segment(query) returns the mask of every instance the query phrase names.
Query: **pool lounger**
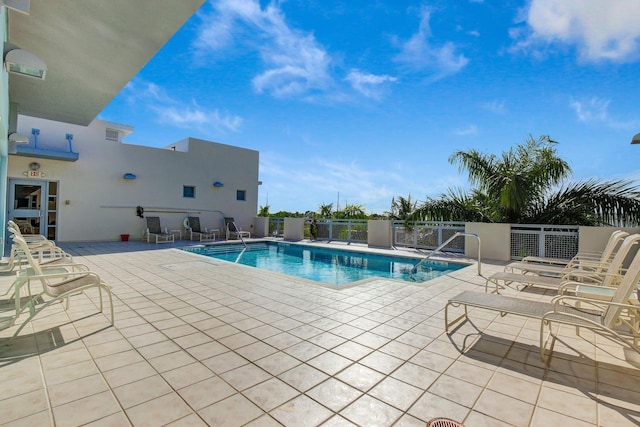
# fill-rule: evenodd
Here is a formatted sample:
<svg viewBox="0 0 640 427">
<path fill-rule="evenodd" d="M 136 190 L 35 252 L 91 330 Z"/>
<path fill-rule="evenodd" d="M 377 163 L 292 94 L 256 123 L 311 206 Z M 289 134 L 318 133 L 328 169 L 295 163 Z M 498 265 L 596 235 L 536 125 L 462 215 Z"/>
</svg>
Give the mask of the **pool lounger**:
<svg viewBox="0 0 640 427">
<path fill-rule="evenodd" d="M 549 303 L 474 291 L 465 291 L 450 299 L 445 306 L 445 329 L 448 335 L 451 327 L 463 319 L 468 320 L 468 306 L 499 312 L 502 317 L 511 314 L 541 320 L 540 333 L 540 357 L 546 361 L 545 351 L 550 338 L 555 337 L 550 326 L 553 322 L 570 325 L 576 327 L 576 334 L 579 334 L 579 328 L 584 327 L 595 332 L 605 332 L 607 336 L 617 339 L 640 353 L 640 348 L 637 343 L 640 333 L 637 317 L 632 321 L 627 320 L 626 316 L 619 316 L 624 308 L 636 313 L 638 307 L 634 305 L 624 304 L 628 299 L 632 291 L 632 286 L 637 283 L 638 271 L 637 266 L 633 278 L 628 277 L 624 279 L 632 284 L 627 284 L 622 292 L 616 291 L 612 302 L 599 301 L 571 296 L 557 296 Z M 632 334 L 632 339 L 625 338 L 611 328 L 621 323 L 629 326 Z M 566 305 L 567 302 L 588 302 L 596 306 L 601 306 L 602 310 L 590 310 L 576 306 Z M 448 311 L 450 306 L 456 307 L 464 306 L 464 313 L 450 321 Z M 548 332 L 545 337 L 544 326 L 548 326 Z M 640 254 L 635 261 L 640 265 Z"/>
</svg>

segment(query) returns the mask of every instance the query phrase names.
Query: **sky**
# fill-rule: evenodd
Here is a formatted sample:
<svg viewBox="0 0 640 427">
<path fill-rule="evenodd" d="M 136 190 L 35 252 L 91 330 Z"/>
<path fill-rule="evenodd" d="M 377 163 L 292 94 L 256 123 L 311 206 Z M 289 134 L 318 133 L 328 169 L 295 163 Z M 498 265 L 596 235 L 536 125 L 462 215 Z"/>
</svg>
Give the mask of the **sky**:
<svg viewBox="0 0 640 427">
<path fill-rule="evenodd" d="M 320 204 L 360 204 L 370 213 L 388 212 L 393 197 L 436 198 L 451 188 L 468 188 L 467 176 L 447 161 L 453 152 L 473 149 L 497 155 L 530 137 L 548 135 L 557 142 L 557 152 L 573 169 L 572 179 L 640 179 L 640 146 L 630 144 L 632 136 L 640 131 L 640 0 L 454 0 L 411 1 L 395 0 L 208 0 L 107 106 L 98 118 L 135 127 L 126 143 L 162 147 L 190 136 L 256 150 L 260 152 L 258 205 L 270 205 L 270 211 L 317 211 Z"/>
</svg>

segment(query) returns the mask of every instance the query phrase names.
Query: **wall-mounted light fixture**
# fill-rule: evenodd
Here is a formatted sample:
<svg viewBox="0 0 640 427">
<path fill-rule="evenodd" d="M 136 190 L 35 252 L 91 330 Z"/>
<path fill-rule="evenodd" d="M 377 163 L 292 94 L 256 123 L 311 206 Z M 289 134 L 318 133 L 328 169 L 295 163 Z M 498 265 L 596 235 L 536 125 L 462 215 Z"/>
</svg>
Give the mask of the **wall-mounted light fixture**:
<svg viewBox="0 0 640 427">
<path fill-rule="evenodd" d="M 29 164 L 29 168 L 34 171 L 36 171 L 40 169 L 40 164 L 36 162 L 33 162 Z"/>
<path fill-rule="evenodd" d="M 631 144 L 640 144 L 640 132 L 632 137 Z"/>
<path fill-rule="evenodd" d="M 217 181 L 213 183 L 213 186 L 217 188 L 223 187 L 225 185 L 221 182 Z"/>
<path fill-rule="evenodd" d="M 134 180 L 138 177 L 135 174 L 131 173 L 125 173 L 123 176 L 124 179 L 130 180 Z"/>
<path fill-rule="evenodd" d="M 13 49 L 6 52 L 4 60 L 6 69 L 8 72 L 38 79 L 44 80 L 47 72 L 47 66 L 45 62 L 29 51 L 13 46 Z"/>
<path fill-rule="evenodd" d="M 13 143 L 20 144 L 28 144 L 29 142 L 29 137 L 26 135 L 15 132 L 12 132 L 8 137 L 8 141 Z"/>
</svg>

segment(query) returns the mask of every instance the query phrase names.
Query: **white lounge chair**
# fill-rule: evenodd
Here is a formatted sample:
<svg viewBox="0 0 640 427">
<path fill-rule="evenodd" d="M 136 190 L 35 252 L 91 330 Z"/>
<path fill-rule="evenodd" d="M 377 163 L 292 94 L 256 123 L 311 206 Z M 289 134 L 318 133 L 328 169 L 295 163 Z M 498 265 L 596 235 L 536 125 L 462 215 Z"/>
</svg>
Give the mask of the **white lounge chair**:
<svg viewBox="0 0 640 427">
<path fill-rule="evenodd" d="M 163 243 L 174 242 L 174 235 L 167 230 L 163 230 L 161 226 L 159 217 L 155 217 L 146 216 L 146 228 L 143 234 L 143 240 L 145 236 L 148 243 L 150 242 L 152 238 L 155 239 L 155 243 Z"/>
<path fill-rule="evenodd" d="M 627 232 L 620 230 L 615 230 L 609 238 L 607 243 L 602 251 L 596 252 L 585 251 L 579 252 L 571 259 L 565 259 L 545 257 L 529 256 L 522 258 L 523 263 L 529 262 L 547 264 L 555 264 L 565 266 L 573 261 L 573 262 L 583 260 L 596 261 L 605 258 L 611 258 L 614 256 L 616 249 L 629 234 Z"/>
<path fill-rule="evenodd" d="M 103 282 L 98 275 L 88 270 L 85 266 L 78 264 L 71 264 L 51 266 L 40 266 L 33 258 L 26 243 L 22 238 L 15 236 L 13 241 L 25 254 L 29 267 L 17 273 L 15 284 L 14 283 L 16 295 L 20 295 L 20 288 L 26 283 L 29 287 L 29 298 L 27 304 L 19 305 L 17 301 L 15 317 L 9 321 L 5 318 L 0 322 L 0 328 L 4 329 L 13 325 L 25 309 L 29 309 L 29 316 L 20 325 L 6 345 L 11 344 L 15 338 L 30 321 L 45 308 L 54 303 L 66 300 L 65 310 L 69 308 L 69 297 L 75 295 L 91 288 L 98 288 L 100 299 L 99 310 L 103 312 L 103 305 L 102 290 L 106 291 L 110 304 L 111 324 L 114 325 L 114 309 L 110 287 Z M 33 282 L 39 282 L 42 286 L 42 290 L 34 295 L 31 291 Z M 44 303 L 39 303 L 40 299 L 46 299 Z"/>
<path fill-rule="evenodd" d="M 552 277 L 528 273 L 498 272 L 487 278 L 485 285 L 485 292 L 489 291 L 487 286 L 491 283 L 495 285 L 494 292 L 499 293 L 500 282 L 503 282 L 505 286 L 515 283 L 526 287 L 531 286 L 558 290 L 566 281 L 572 281 L 612 287 L 616 286 L 622 278 L 621 274 L 624 262 L 627 256 L 634 246 L 640 242 L 640 234 L 634 234 L 626 237 L 623 241 L 612 260 L 606 264 L 606 269 L 603 271 L 594 271 L 590 269 L 581 269 L 579 263 L 576 268 L 566 268 L 560 277 Z"/>
<path fill-rule="evenodd" d="M 445 330 L 449 333 L 450 328 L 461 320 L 468 320 L 468 307 L 472 307 L 499 312 L 501 316 L 511 314 L 531 318 L 540 319 L 540 354 L 542 359 L 546 360 L 545 352 L 549 338 L 555 337 L 550 325 L 557 323 L 575 326 L 578 334 L 580 328 L 585 328 L 609 337 L 616 339 L 639 353 L 638 339 L 640 335 L 639 324 L 637 320 L 639 305 L 629 303 L 631 296 L 636 289 L 640 276 L 640 251 L 638 251 L 620 284 L 614 292 L 610 300 L 563 295 L 556 296 L 549 303 L 474 291 L 465 291 L 450 299 L 445 306 Z M 464 313 L 449 322 L 449 308 L 464 306 Z M 622 325 L 629 328 L 629 333 L 624 333 L 617 328 Z M 548 332 L 545 338 L 544 327 L 548 326 Z M 623 311 L 627 311 L 629 315 L 623 317 Z"/>
<path fill-rule="evenodd" d="M 64 262 L 73 262 L 71 256 L 55 245 L 55 242 L 51 241 L 40 235 L 33 235 L 25 237 L 21 232 L 19 227 L 12 221 L 8 221 L 8 225 L 7 230 L 12 237 L 17 236 L 26 241 L 31 254 L 38 263 L 42 265 L 46 264 Z M 20 268 L 27 261 L 21 250 L 14 244 L 11 248 L 9 259 L 0 265 L 0 271 L 5 272 L 11 271 L 16 267 Z"/>
<path fill-rule="evenodd" d="M 607 245 L 602 253 L 594 258 L 583 256 L 577 256 L 570 260 L 566 265 L 546 263 L 533 262 L 531 256 L 527 261 L 513 262 L 505 266 L 504 272 L 515 272 L 520 271 L 524 273 L 532 273 L 536 274 L 560 277 L 571 269 L 580 268 L 584 270 L 601 271 L 605 270 L 615 253 L 618 245 L 621 240 L 627 237 L 628 233 L 622 231 L 615 232 L 614 241 Z"/>
</svg>

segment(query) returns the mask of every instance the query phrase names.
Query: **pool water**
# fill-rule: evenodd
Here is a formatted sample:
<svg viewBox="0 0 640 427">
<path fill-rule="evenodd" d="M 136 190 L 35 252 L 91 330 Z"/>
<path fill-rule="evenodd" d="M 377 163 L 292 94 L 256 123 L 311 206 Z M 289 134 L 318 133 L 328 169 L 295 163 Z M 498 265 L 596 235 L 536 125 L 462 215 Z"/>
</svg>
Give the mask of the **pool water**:
<svg viewBox="0 0 640 427">
<path fill-rule="evenodd" d="M 465 265 L 436 261 L 423 263 L 418 271 L 411 278 L 411 270 L 421 260 L 417 258 L 398 257 L 293 244 L 278 242 L 247 243 L 247 250 L 241 245 L 217 245 L 188 247 L 183 250 L 223 260 L 303 278 L 332 285 L 342 285 L 373 277 L 397 279 L 414 282 L 423 282 L 459 269 Z"/>
</svg>

